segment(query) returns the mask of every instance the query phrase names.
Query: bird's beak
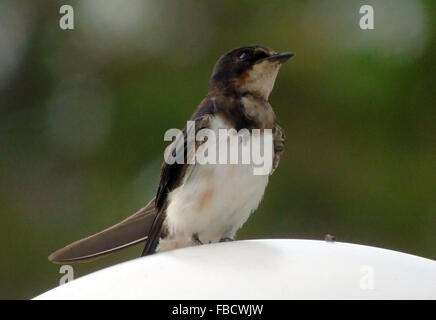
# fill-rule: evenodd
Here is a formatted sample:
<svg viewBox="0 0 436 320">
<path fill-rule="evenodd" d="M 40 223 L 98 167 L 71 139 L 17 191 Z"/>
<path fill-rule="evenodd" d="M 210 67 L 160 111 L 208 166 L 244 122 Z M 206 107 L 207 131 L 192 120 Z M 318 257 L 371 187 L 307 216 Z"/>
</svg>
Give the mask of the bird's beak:
<svg viewBox="0 0 436 320">
<path fill-rule="evenodd" d="M 296 54 L 292 52 L 288 52 L 286 53 L 276 54 L 271 56 L 267 58 L 264 59 L 267 60 L 271 62 L 280 61 L 278 62 L 283 63 L 286 61 L 291 57 L 295 55 Z"/>
</svg>

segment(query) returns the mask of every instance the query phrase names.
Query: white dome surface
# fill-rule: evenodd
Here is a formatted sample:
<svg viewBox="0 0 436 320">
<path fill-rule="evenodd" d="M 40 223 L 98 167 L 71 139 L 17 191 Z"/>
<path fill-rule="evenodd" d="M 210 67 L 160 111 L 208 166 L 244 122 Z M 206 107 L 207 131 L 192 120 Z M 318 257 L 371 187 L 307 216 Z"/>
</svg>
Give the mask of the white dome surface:
<svg viewBox="0 0 436 320">
<path fill-rule="evenodd" d="M 74 280 L 40 295 L 34 299 L 436 299 L 436 261 L 390 250 L 354 244 L 308 240 L 249 240 L 205 245 L 175 250 L 131 260 L 93 273 Z"/>
</svg>

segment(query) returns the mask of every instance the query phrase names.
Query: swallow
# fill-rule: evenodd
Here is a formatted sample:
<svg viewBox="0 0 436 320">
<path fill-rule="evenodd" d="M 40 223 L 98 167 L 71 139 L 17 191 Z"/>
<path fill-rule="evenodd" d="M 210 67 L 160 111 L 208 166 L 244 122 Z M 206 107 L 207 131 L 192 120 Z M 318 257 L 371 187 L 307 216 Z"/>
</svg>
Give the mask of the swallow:
<svg viewBox="0 0 436 320">
<path fill-rule="evenodd" d="M 161 169 L 160 182 L 155 196 L 145 207 L 119 223 L 98 233 L 77 241 L 51 254 L 49 260 L 56 263 L 86 262 L 134 245 L 145 242 L 142 256 L 174 249 L 216 242 L 232 241 L 238 231 L 260 204 L 271 175 L 277 167 L 281 156 L 284 150 L 285 138 L 284 132 L 277 123 L 275 114 L 268 100 L 280 68 L 294 53 L 278 53 L 268 48 L 256 45 L 237 48 L 223 55 L 216 63 L 209 82 L 209 91 L 190 118 L 193 123 L 195 132 L 205 128 L 217 131 L 221 129 L 234 129 L 238 131 L 242 129 L 269 129 L 272 134 L 272 167 L 268 175 L 255 175 L 251 169 L 253 164 L 228 164 L 170 163 L 164 161 Z M 188 133 L 186 126 L 179 138 L 168 146 L 170 154 L 181 152 L 187 158 Z M 196 146 L 201 148 L 201 142 L 195 141 Z M 175 143 L 182 138 L 184 143 Z"/>
</svg>

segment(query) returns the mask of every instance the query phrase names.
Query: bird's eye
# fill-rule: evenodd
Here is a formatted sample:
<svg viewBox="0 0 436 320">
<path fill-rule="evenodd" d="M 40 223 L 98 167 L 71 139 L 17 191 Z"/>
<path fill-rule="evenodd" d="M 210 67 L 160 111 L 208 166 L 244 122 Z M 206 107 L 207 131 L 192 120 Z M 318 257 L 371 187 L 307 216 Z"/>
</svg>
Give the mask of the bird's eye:
<svg viewBox="0 0 436 320">
<path fill-rule="evenodd" d="M 245 52 L 243 52 L 240 56 L 239 58 L 242 60 L 247 60 L 249 57 L 249 53 Z"/>
<path fill-rule="evenodd" d="M 255 57 L 256 57 L 256 60 L 258 60 L 268 57 L 268 54 L 262 51 L 258 53 L 257 53 Z"/>
</svg>

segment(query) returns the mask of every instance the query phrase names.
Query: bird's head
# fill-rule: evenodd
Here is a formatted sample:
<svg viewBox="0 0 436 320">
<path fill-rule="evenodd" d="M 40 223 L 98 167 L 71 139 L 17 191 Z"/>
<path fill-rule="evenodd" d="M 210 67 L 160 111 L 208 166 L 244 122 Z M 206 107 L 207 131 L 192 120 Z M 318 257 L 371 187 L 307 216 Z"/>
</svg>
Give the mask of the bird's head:
<svg viewBox="0 0 436 320">
<path fill-rule="evenodd" d="M 267 99 L 273 88 L 276 77 L 281 66 L 284 62 L 294 55 L 294 53 L 285 53 L 279 54 L 268 48 L 259 46 L 248 46 L 235 49 L 222 56 L 215 65 L 210 82 L 211 89 L 219 89 L 230 88 L 240 93 L 249 92 Z"/>
</svg>

